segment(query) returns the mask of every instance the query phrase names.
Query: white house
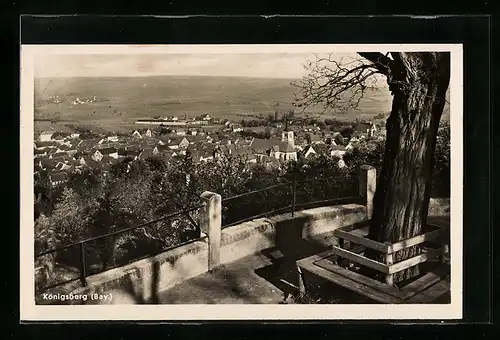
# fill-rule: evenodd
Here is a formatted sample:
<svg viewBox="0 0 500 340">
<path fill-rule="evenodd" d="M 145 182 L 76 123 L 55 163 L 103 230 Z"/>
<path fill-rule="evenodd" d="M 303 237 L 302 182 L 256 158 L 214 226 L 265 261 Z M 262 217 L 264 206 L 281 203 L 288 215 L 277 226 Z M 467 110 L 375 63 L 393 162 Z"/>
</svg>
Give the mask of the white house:
<svg viewBox="0 0 500 340">
<path fill-rule="evenodd" d="M 34 152 L 34 156 L 35 158 L 40 157 L 45 157 L 47 155 L 47 151 L 45 150 L 35 149 Z"/>
<path fill-rule="evenodd" d="M 181 141 L 169 141 L 169 143 L 168 145 L 170 149 L 187 148 L 190 144 L 187 138 L 183 137 Z"/>
<path fill-rule="evenodd" d="M 62 162 L 58 162 L 56 166 L 55 165 L 55 170 L 62 171 L 67 170 L 71 168 L 71 166 L 67 164 Z"/>
<path fill-rule="evenodd" d="M 40 133 L 39 137 L 39 141 L 44 142 L 46 142 L 51 141 L 52 137 L 52 135 L 55 133 L 52 131 L 44 131 Z"/>
<path fill-rule="evenodd" d="M 330 154 L 331 156 L 335 156 L 340 158 L 344 157 L 343 156 L 347 151 L 346 147 L 342 146 L 338 146 L 336 145 L 330 147 Z"/>
<path fill-rule="evenodd" d="M 98 150 L 96 150 L 92 155 L 91 157 L 93 160 L 98 162 L 102 160 L 103 156 L 103 154 Z"/>
<path fill-rule="evenodd" d="M 110 148 L 105 148 L 99 149 L 95 151 L 91 158 L 95 161 L 101 161 L 104 156 L 108 156 L 112 158 L 116 159 L 119 157 L 118 152 L 114 147 L 108 147 Z"/>
<path fill-rule="evenodd" d="M 179 148 L 179 144 L 174 142 L 170 142 L 166 144 L 164 145 L 166 145 L 172 150 L 180 149 Z"/>
<path fill-rule="evenodd" d="M 316 134 L 310 134 L 310 140 L 312 144 L 324 144 L 323 140 L 320 138 L 322 137 Z"/>
<path fill-rule="evenodd" d="M 168 150 L 170 150 L 171 149 L 167 146 L 157 145 L 159 146 L 154 147 L 153 152 L 154 155 L 157 155 L 162 153 Z"/>
<path fill-rule="evenodd" d="M 107 139 L 108 142 L 118 142 L 119 139 L 118 136 L 114 135 L 115 136 L 108 136 Z"/>
<path fill-rule="evenodd" d="M 136 130 L 132 133 L 132 137 L 139 138 L 137 139 L 142 139 L 142 135 L 140 134 L 138 130 Z"/>
<path fill-rule="evenodd" d="M 243 128 L 240 126 L 234 125 L 232 129 L 233 133 L 235 133 L 243 131 Z"/>
<path fill-rule="evenodd" d="M 51 183 L 52 186 L 56 186 L 65 183 L 67 180 L 67 174 L 64 172 L 55 172 L 49 175 L 49 179 Z"/>
<path fill-rule="evenodd" d="M 377 128 L 376 125 L 372 122 L 360 122 L 356 125 L 355 129 L 357 132 L 368 135 L 370 137 L 375 136 L 373 135 L 377 132 Z"/>
<path fill-rule="evenodd" d="M 250 154 L 246 156 L 246 161 L 247 163 L 251 163 L 256 164 L 257 162 L 257 157 L 255 155 L 251 154 Z"/>
<path fill-rule="evenodd" d="M 303 157 L 307 159 L 309 157 L 315 155 L 317 155 L 317 153 L 312 146 L 305 147 L 307 148 L 302 150 Z"/>
</svg>

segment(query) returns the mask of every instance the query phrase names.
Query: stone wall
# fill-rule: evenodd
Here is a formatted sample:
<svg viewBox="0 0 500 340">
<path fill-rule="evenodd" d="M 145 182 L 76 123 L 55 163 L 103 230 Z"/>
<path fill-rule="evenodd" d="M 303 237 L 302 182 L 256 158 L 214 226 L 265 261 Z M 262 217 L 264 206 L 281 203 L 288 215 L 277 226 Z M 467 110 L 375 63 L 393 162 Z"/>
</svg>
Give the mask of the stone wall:
<svg viewBox="0 0 500 340">
<path fill-rule="evenodd" d="M 184 281 L 209 271 L 209 239 L 206 235 L 203 239 L 174 248 L 156 256 L 134 262 L 125 266 L 107 271 L 87 278 L 88 287 L 81 287 L 79 282 L 75 282 L 52 289 L 46 294 L 88 294 L 97 293 L 102 294 L 113 293 L 113 303 L 145 303 L 154 301 L 154 290 L 161 291 L 168 289 Z M 290 245 L 298 239 L 308 239 L 320 234 L 331 232 L 337 228 L 366 219 L 366 208 L 361 205 L 351 204 L 318 208 L 299 211 L 292 218 L 290 214 L 279 215 L 268 219 L 263 218 L 222 229 L 220 243 L 220 259 L 218 265 L 225 264 L 276 246 L 280 242 Z M 36 302 L 42 304 L 62 302 L 57 300 L 43 300 L 40 295 Z M 81 303 L 77 300 L 63 302 L 67 304 Z"/>
</svg>

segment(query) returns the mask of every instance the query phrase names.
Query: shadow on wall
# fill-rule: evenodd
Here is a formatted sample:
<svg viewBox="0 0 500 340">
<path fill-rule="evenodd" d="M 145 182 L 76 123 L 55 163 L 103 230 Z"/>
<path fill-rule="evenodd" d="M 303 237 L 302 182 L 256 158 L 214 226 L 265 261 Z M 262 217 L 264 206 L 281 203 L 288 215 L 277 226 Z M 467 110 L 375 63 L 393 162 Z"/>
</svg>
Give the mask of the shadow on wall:
<svg viewBox="0 0 500 340">
<path fill-rule="evenodd" d="M 136 270 L 137 277 L 136 281 L 132 279 L 132 275 L 126 275 L 122 289 L 112 291 L 113 298 L 110 304 L 158 304 L 159 302 L 158 296 L 160 273 L 160 265 L 159 261 L 155 261 L 152 263 L 150 287 L 151 296 L 146 299 L 144 293 L 147 289 L 143 286 L 147 284 L 145 278 L 146 274 L 141 273 L 140 270 Z"/>
<path fill-rule="evenodd" d="M 254 273 L 272 284 L 284 293 L 283 300 L 286 300 L 288 296 L 296 295 L 299 284 L 299 275 L 297 270 L 296 261 L 318 253 L 327 250 L 328 246 L 321 242 L 317 242 L 311 239 L 307 240 L 303 238 L 304 226 L 313 219 L 308 216 L 302 216 L 293 220 L 277 221 L 275 225 L 276 232 L 275 239 L 275 248 L 261 250 L 261 254 L 270 259 L 272 265 L 256 269 Z"/>
</svg>

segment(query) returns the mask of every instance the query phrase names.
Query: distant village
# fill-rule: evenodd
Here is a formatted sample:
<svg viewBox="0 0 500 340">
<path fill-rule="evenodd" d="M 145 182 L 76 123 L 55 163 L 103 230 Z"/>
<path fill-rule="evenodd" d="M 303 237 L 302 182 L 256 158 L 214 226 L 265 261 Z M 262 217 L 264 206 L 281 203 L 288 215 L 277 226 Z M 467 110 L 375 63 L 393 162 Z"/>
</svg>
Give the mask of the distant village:
<svg viewBox="0 0 500 340">
<path fill-rule="evenodd" d="M 177 117 L 158 117 L 148 120 L 139 120 L 137 124 L 149 124 L 154 126 L 135 129 L 128 134 L 120 133 L 96 134 L 90 131 L 67 133 L 59 131 L 44 131 L 35 136 L 34 151 L 34 175 L 35 181 L 45 177 L 53 187 L 64 185 L 72 172 L 81 171 L 85 168 L 101 168 L 105 175 L 112 165 L 126 158 L 133 160 L 146 159 L 154 155 L 174 160 L 190 157 L 193 162 L 198 163 L 223 157 L 238 157 L 249 164 L 261 164 L 271 167 L 279 167 L 289 161 L 322 155 L 339 157 L 339 166 L 344 166 L 343 155 L 365 138 L 384 138 L 385 130 L 372 122 L 357 122 L 351 126 L 348 132 L 339 131 L 316 124 L 305 124 L 302 119 L 293 119 L 266 125 L 266 132 L 254 133 L 255 127 L 244 127 L 244 121 L 237 123 L 226 120 L 213 119 L 208 114 L 197 118 Z M 212 129 L 205 129 L 210 125 Z"/>
</svg>

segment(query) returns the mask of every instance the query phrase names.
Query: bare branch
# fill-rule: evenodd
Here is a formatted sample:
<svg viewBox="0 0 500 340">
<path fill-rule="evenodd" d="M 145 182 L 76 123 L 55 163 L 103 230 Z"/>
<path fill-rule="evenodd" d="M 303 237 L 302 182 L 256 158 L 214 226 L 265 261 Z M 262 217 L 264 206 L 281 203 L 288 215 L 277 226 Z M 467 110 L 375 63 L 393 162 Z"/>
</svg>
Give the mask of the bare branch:
<svg viewBox="0 0 500 340">
<path fill-rule="evenodd" d="M 358 54 L 372 63 L 373 67 L 377 68 L 377 70 L 381 73 L 385 75 L 389 75 L 390 73 L 391 68 L 392 64 L 392 60 L 386 55 L 381 54 L 383 53 L 374 52 L 376 53 L 368 52 L 359 52 Z"/>
<path fill-rule="evenodd" d="M 375 68 L 373 63 L 361 58 L 353 58 L 347 61 L 343 58 L 336 60 L 330 55 L 327 57 L 322 57 L 316 56 L 316 60 L 308 62 L 304 67 L 309 73 L 300 80 L 292 83 L 299 90 L 295 94 L 294 105 L 304 111 L 306 108 L 319 105 L 323 107 L 323 111 L 330 110 L 338 113 L 342 113 L 357 108 L 364 94 L 367 89 L 376 87 L 377 83 L 377 79 L 373 76 L 380 73 L 381 66 Z"/>
</svg>

